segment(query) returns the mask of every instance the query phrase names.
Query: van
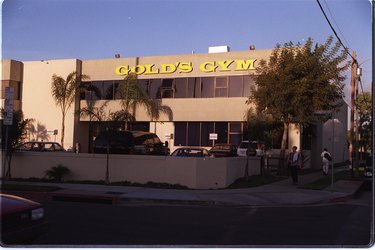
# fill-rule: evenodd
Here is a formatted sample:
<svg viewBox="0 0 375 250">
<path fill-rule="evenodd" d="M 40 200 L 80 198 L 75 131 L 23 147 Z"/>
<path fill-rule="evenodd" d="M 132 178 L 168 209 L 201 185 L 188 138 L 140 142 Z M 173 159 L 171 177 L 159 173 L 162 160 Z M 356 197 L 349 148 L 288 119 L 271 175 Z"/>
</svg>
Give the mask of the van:
<svg viewBox="0 0 375 250">
<path fill-rule="evenodd" d="M 108 149 L 109 154 L 126 154 L 149 155 L 169 155 L 170 152 L 167 143 L 163 144 L 160 140 L 156 134 L 148 132 L 138 131 L 103 131 L 99 133 L 94 142 L 94 153 L 101 154 L 106 154 Z"/>
</svg>

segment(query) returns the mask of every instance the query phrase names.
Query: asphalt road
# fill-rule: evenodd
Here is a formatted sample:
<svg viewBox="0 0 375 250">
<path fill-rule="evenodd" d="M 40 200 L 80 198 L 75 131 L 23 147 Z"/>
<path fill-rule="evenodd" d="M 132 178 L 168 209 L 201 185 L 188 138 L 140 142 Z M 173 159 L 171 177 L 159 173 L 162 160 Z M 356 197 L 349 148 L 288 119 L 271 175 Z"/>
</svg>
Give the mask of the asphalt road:
<svg viewBox="0 0 375 250">
<path fill-rule="evenodd" d="M 53 201 L 44 202 L 47 218 L 50 223 L 50 231 L 32 243 L 41 246 L 119 246 L 140 245 L 144 246 L 167 245 L 188 246 L 192 245 L 205 246 L 264 246 L 268 247 L 285 246 L 325 246 L 332 247 L 367 246 L 370 242 L 370 236 L 372 205 L 371 200 L 372 194 L 368 192 L 358 199 L 345 203 L 295 207 L 232 207 L 142 204 L 114 205 Z"/>
</svg>

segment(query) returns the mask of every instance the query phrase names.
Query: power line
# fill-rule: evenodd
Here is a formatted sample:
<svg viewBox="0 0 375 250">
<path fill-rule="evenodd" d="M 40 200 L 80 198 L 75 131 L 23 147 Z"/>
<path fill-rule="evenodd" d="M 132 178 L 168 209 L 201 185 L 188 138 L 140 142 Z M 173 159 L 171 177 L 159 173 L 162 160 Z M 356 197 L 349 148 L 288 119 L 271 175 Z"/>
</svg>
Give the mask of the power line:
<svg viewBox="0 0 375 250">
<path fill-rule="evenodd" d="M 336 21 L 328 5 L 326 0 L 324 0 L 324 2 L 328 10 L 328 11 L 334 22 L 339 31 L 339 32 L 343 38 L 343 39 L 350 48 L 350 45 L 348 41 L 346 39 L 344 35 Z"/>
<path fill-rule="evenodd" d="M 332 25 L 325 12 L 322 6 L 319 1 L 320 0 L 316 0 L 325 18 L 328 23 L 334 34 L 338 40 L 349 56 L 353 59 L 354 63 L 357 63 L 357 60 L 350 54 L 349 50 L 342 42 L 336 31 Z"/>
</svg>

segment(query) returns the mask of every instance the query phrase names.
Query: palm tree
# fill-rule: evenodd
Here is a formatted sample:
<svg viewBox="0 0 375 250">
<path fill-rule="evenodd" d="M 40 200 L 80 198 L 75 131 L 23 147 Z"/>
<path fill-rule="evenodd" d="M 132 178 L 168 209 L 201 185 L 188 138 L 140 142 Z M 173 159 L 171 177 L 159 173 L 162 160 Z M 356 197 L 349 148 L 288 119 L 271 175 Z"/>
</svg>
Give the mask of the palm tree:
<svg viewBox="0 0 375 250">
<path fill-rule="evenodd" d="M 85 75 L 78 75 L 77 72 L 73 71 L 65 79 L 60 76 L 53 74 L 52 79 L 51 89 L 52 95 L 55 101 L 56 105 L 60 107 L 62 115 L 61 141 L 61 145 L 64 146 L 65 126 L 65 119 L 67 112 L 70 108 L 75 99 L 77 90 L 79 86 L 81 80 L 89 79 L 89 77 Z"/>
<path fill-rule="evenodd" d="M 122 104 L 124 109 L 124 113 L 129 115 L 129 117 L 133 117 L 133 122 L 135 118 L 135 113 L 137 105 L 144 106 L 147 110 L 148 114 L 151 118 L 151 120 L 160 118 L 160 112 L 166 113 L 171 120 L 172 112 L 170 108 L 164 105 L 161 105 L 160 100 L 155 100 L 151 99 L 142 86 L 137 83 L 137 79 L 135 74 L 129 74 L 119 86 L 118 89 L 119 94 L 122 100 Z M 128 120 L 126 120 L 125 125 L 125 129 L 128 129 Z"/>
</svg>

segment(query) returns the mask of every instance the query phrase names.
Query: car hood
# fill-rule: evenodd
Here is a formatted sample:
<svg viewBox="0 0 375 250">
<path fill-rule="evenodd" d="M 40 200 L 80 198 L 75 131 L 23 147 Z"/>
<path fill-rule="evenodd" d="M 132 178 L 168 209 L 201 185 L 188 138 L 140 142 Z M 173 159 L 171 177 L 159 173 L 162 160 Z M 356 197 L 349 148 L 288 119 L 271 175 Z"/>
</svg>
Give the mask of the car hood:
<svg viewBox="0 0 375 250">
<path fill-rule="evenodd" d="M 41 207 L 41 204 L 24 198 L 12 195 L 2 194 L 0 194 L 0 202 L 1 214 L 2 216 L 27 209 L 32 209 L 36 208 Z"/>
</svg>

